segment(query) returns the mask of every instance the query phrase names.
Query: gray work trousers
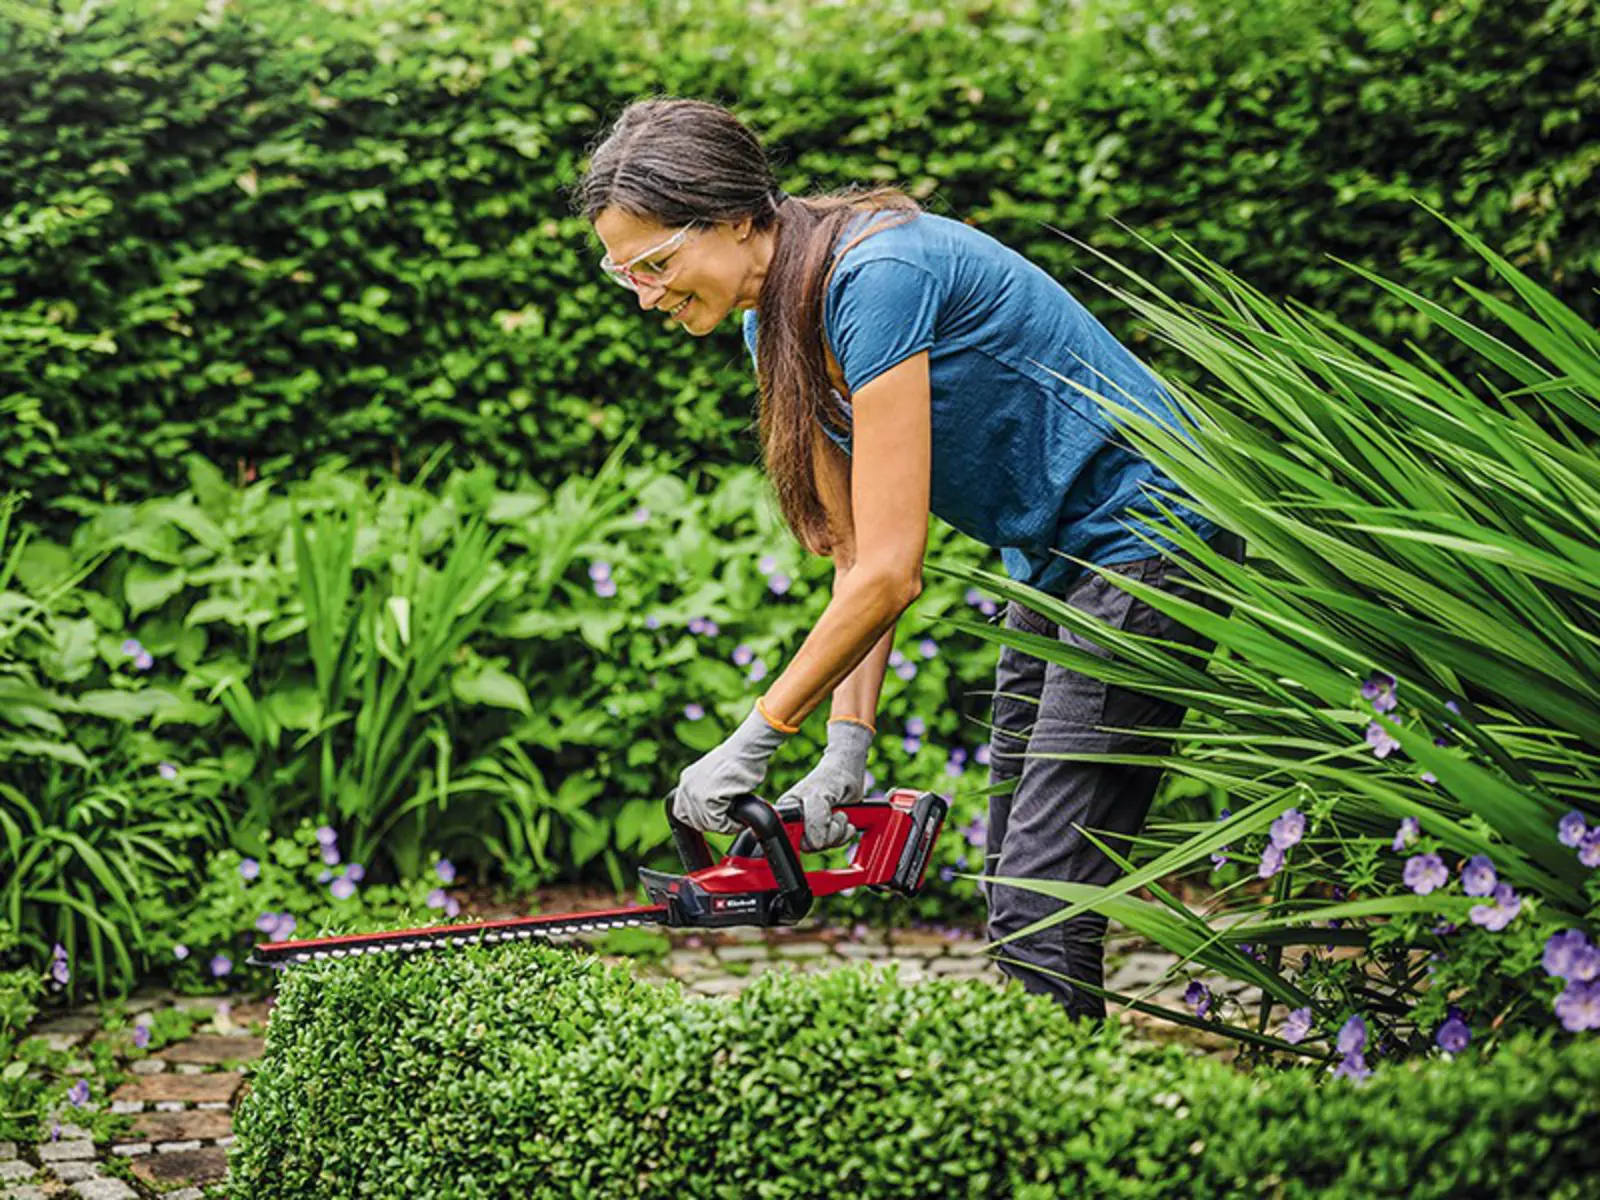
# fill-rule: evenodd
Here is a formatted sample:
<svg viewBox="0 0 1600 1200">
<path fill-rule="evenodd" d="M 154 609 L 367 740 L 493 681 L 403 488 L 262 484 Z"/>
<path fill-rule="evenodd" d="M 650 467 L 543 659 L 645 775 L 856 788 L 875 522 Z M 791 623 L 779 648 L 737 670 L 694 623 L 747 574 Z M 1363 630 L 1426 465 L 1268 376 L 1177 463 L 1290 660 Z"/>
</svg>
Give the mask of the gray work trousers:
<svg viewBox="0 0 1600 1200">
<path fill-rule="evenodd" d="M 1171 738 L 1138 738 L 1096 727 L 1176 729 L 1186 712 L 1182 705 L 1108 684 L 1004 646 L 997 667 L 991 748 L 991 784 L 1015 778 L 1014 791 L 990 797 L 984 874 L 1108 885 L 1121 871 L 1073 826 L 1087 827 L 1124 857 L 1146 819 L 1162 773 L 1156 767 L 1074 761 L 1076 752 L 1166 754 Z M 1073 1017 L 1104 1018 L 1104 999 L 1032 966 L 1103 987 L 1103 944 L 1108 921 L 1097 913 L 1087 913 L 996 949 L 995 954 L 1026 964 L 1001 963 L 1000 969 L 1032 992 L 1051 996 Z M 1092 573 L 1072 586 L 1065 601 L 1119 628 L 1210 651 L 1213 643 Z M 985 883 L 990 940 L 1015 932 L 1066 906 L 1062 901 L 1020 887 Z M 1183 565 L 1158 556 L 1115 565 L 1110 569 L 1223 612 L 1223 606 L 1184 587 Z M 1110 658 L 1108 651 L 1013 601 L 1005 613 L 1005 627 L 1051 638 Z M 1244 544 L 1224 531 L 1214 536 L 1211 545 L 1238 562 Z"/>
</svg>

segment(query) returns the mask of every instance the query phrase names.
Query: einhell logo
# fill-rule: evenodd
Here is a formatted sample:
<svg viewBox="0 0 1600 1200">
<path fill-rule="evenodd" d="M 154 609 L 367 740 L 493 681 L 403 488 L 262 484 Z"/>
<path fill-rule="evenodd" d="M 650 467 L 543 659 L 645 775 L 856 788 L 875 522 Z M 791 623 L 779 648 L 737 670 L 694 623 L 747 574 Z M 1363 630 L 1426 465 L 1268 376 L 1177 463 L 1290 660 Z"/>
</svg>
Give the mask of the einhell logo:
<svg viewBox="0 0 1600 1200">
<path fill-rule="evenodd" d="M 735 896 L 733 897 L 714 897 L 712 901 L 712 911 L 716 913 L 729 912 L 746 912 L 755 910 L 758 905 L 758 897 L 749 897 Z"/>
</svg>

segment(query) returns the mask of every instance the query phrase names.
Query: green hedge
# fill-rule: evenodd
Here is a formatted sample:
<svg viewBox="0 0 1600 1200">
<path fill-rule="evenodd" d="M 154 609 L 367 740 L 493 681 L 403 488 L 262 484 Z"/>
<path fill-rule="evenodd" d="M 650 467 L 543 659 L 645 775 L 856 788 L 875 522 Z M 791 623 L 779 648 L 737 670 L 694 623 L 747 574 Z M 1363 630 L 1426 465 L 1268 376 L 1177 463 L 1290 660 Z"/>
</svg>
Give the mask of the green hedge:
<svg viewBox="0 0 1600 1200">
<path fill-rule="evenodd" d="M 1071 1023 L 1046 999 L 976 980 L 900 986 L 887 970 L 863 966 L 817 976 L 768 971 L 734 999 L 683 999 L 676 984 L 650 985 L 591 957 L 543 947 L 500 946 L 413 958 L 315 964 L 288 972 L 253 1086 L 234 1119 L 233 1185 L 257 1200 L 321 1197 L 758 1197 L 1097 1196 L 1581 1197 L 1600 1183 L 1592 1123 L 1600 1109 L 1600 1045 L 1587 1041 L 1562 1048 L 1520 1037 L 1486 1059 L 1381 1068 L 1363 1086 L 1294 1069 L 1250 1075 L 1176 1049 L 1124 1044 L 1116 1026 Z"/>
<path fill-rule="evenodd" d="M 80 495 L 136 498 L 180 486 L 185 450 L 233 470 L 302 473 L 330 451 L 382 468 L 416 466 L 437 446 L 552 483 L 575 467 L 594 466 L 624 426 L 643 416 L 650 447 L 691 447 L 711 461 L 750 461 L 753 378 L 733 325 L 699 345 L 661 329 L 594 269 L 599 247 L 566 199 L 588 146 L 627 102 L 657 91 L 729 102 L 771 143 L 790 192 L 892 178 L 939 211 L 972 221 L 1034 258 L 1129 334 L 1125 315 L 1073 272 L 1100 266 L 1043 222 L 1153 271 L 1138 235 L 1179 233 L 1271 294 L 1300 296 L 1389 341 L 1423 332 L 1421 318 L 1328 262 L 1331 253 L 1386 272 L 1399 265 L 1450 306 L 1449 277 L 1478 267 L 1411 195 L 1446 211 L 1539 272 L 1583 314 L 1600 317 L 1590 283 L 1600 252 L 1594 177 L 1600 13 L 1590 0 L 1382 0 L 1357 6 L 1198 0 L 1190 6 L 1058 5 L 1026 0 L 894 0 L 866 8 L 725 0 L 545 0 L 308 4 L 295 0 L 240 0 L 215 14 L 198 0 L 133 0 L 53 21 L 10 5 L 0 48 L 0 471 L 34 493 L 33 515 Z"/>
</svg>

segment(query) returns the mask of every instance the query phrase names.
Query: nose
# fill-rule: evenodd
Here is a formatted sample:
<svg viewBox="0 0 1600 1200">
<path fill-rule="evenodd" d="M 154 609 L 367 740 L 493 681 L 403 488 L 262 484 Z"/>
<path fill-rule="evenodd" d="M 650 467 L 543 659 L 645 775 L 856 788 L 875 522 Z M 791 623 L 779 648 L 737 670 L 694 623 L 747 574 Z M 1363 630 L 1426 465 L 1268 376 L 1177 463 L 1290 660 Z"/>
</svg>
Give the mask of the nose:
<svg viewBox="0 0 1600 1200">
<path fill-rule="evenodd" d="M 637 285 L 637 293 L 641 309 L 648 310 L 656 307 L 665 294 L 665 288 L 654 284 Z"/>
</svg>

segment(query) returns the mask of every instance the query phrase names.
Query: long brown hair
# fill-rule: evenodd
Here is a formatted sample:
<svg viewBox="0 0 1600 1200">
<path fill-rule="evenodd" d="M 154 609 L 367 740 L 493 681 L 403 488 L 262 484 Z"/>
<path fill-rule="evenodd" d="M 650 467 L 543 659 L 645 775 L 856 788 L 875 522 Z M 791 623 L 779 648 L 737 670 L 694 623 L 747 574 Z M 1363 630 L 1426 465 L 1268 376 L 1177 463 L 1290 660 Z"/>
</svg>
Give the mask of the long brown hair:
<svg viewBox="0 0 1600 1200">
<path fill-rule="evenodd" d="M 654 98 L 631 103 L 591 153 L 588 168 L 574 190 L 576 206 L 591 224 L 608 207 L 668 227 L 752 219 L 755 231 L 774 230 L 774 253 L 757 299 L 758 339 L 759 431 L 764 463 L 785 520 L 799 541 L 815 554 L 831 553 L 835 540 L 819 492 L 814 454 L 826 455 L 843 465 L 844 453 L 820 433 L 821 422 L 841 433 L 847 428 L 843 410 L 833 398 L 824 351 L 822 303 L 838 257 L 833 249 L 853 218 L 863 210 L 905 214 L 871 221 L 839 254 L 871 234 L 913 218 L 921 209 L 917 201 L 896 187 L 854 187 L 798 198 L 782 193 L 760 141 L 735 115 L 717 104 L 691 99 Z"/>
</svg>

